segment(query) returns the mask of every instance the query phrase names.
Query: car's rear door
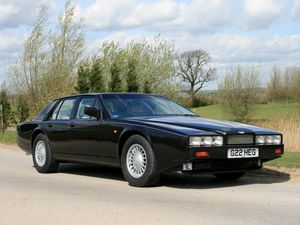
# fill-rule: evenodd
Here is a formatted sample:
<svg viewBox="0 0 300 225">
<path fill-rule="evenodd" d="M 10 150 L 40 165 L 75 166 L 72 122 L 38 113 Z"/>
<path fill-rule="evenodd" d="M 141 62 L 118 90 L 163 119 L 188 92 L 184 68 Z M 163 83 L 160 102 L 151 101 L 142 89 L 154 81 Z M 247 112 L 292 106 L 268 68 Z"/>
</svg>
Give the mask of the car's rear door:
<svg viewBox="0 0 300 225">
<path fill-rule="evenodd" d="M 99 100 L 97 96 L 83 96 L 80 101 L 77 108 L 75 116 L 71 121 L 71 125 L 69 135 L 70 147 L 70 151 L 72 154 L 81 155 L 94 156 L 109 157 L 103 144 L 107 135 L 107 131 L 103 125 L 102 121 L 96 118 L 91 117 L 84 114 L 85 107 L 94 107 L 98 109 L 98 110 L 102 110 Z"/>
<path fill-rule="evenodd" d="M 46 128 L 48 137 L 50 141 L 50 146 L 53 152 L 58 153 L 69 153 L 70 151 L 69 138 L 69 133 L 70 123 L 72 116 L 74 113 L 75 108 L 78 98 L 74 97 L 70 97 L 70 98 L 63 99 L 58 103 L 46 122 Z"/>
</svg>

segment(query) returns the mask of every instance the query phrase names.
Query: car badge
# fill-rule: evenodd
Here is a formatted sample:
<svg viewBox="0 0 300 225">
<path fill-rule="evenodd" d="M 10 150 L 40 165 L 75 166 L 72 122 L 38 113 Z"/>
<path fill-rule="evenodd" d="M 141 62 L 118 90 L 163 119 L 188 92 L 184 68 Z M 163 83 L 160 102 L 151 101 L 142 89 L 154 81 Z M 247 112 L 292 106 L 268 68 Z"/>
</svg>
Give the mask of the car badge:
<svg viewBox="0 0 300 225">
<path fill-rule="evenodd" d="M 244 134 L 246 132 L 242 131 L 237 132 L 240 134 Z"/>
</svg>

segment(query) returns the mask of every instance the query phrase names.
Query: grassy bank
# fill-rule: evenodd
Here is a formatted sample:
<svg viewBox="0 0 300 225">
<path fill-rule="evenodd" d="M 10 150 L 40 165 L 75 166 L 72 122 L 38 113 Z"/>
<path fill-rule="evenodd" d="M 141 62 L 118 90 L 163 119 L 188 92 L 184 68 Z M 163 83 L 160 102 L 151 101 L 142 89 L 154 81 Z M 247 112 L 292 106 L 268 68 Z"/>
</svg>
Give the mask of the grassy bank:
<svg viewBox="0 0 300 225">
<path fill-rule="evenodd" d="M 0 142 L 6 144 L 16 144 L 16 132 L 14 131 L 7 131 L 3 134 L 2 132 L 0 135 Z"/>
<path fill-rule="evenodd" d="M 264 121 L 268 121 L 280 119 L 284 118 L 288 118 L 298 116 L 300 115 L 300 103 L 296 103 L 284 102 L 282 103 L 257 104 L 255 113 L 254 113 L 252 118 L 253 120 Z M 208 118 L 226 120 L 231 120 L 233 119 L 229 115 L 224 113 L 222 109 L 221 105 L 210 105 L 212 106 L 199 107 L 192 110 L 201 116 Z"/>
<path fill-rule="evenodd" d="M 281 158 L 267 162 L 265 165 L 279 167 L 297 168 L 300 168 L 300 153 L 298 152 L 285 152 L 285 153 Z"/>
</svg>

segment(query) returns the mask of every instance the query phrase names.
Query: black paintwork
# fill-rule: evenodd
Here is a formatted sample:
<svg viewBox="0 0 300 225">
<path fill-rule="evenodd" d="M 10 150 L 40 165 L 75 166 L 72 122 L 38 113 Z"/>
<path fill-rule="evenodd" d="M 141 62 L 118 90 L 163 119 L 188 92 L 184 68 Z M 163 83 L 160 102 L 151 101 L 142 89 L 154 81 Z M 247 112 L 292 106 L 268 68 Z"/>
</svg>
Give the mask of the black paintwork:
<svg viewBox="0 0 300 225">
<path fill-rule="evenodd" d="M 111 118 L 102 103 L 102 94 L 85 94 L 76 96 L 66 97 L 55 100 L 46 107 L 34 120 L 21 123 L 17 126 L 18 139 L 18 145 L 28 153 L 32 152 L 32 146 L 34 138 L 40 133 L 44 133 L 48 137 L 53 155 L 57 160 L 100 164 L 111 166 L 120 167 L 120 157 L 123 145 L 130 136 L 136 134 L 140 134 L 148 140 L 152 147 L 158 163 L 159 172 L 174 170 L 180 170 L 183 163 L 190 161 L 194 162 L 199 171 L 207 171 L 228 170 L 240 160 L 244 166 L 237 166 L 234 170 L 241 170 L 257 168 L 261 165 L 251 166 L 247 165 L 258 159 L 245 159 L 239 160 L 231 159 L 227 159 L 227 152 L 228 148 L 249 147 L 248 145 L 238 145 L 230 146 L 226 144 L 226 137 L 231 134 L 237 134 L 242 131 L 246 134 L 279 134 L 279 133 L 266 129 L 258 127 L 234 122 L 213 120 L 200 117 L 190 116 L 159 116 L 116 118 Z M 81 120 L 75 119 L 76 111 L 81 97 L 96 97 L 101 109 L 101 117 L 97 120 Z M 224 138 L 224 146 L 220 147 L 198 147 L 190 148 L 188 144 L 188 137 L 195 135 L 222 135 Z M 67 98 L 76 98 L 76 103 L 74 106 L 70 120 L 50 120 L 49 117 L 57 104 Z M 281 148 L 283 152 L 283 145 L 255 146 L 253 143 L 250 147 L 258 147 L 260 151 L 259 158 L 262 162 L 281 157 L 275 154 L 275 148 Z M 200 150 L 209 152 L 209 157 L 200 159 L 195 156 L 195 152 Z M 224 161 L 226 166 L 218 167 L 218 165 L 224 165 Z"/>
</svg>

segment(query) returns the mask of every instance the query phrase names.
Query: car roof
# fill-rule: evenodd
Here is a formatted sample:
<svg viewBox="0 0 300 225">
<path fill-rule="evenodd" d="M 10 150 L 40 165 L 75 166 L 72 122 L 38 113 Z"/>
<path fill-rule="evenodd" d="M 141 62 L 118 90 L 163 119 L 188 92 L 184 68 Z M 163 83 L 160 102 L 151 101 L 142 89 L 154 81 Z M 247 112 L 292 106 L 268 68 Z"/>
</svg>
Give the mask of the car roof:
<svg viewBox="0 0 300 225">
<path fill-rule="evenodd" d="M 111 94 L 126 95 L 130 94 L 131 95 L 146 95 L 155 96 L 159 96 L 161 95 L 153 94 L 141 93 L 125 92 L 105 92 L 101 93 L 87 93 L 77 94 L 66 96 L 60 97 L 56 99 L 53 100 L 60 100 L 66 98 L 74 97 L 89 96 L 106 95 Z"/>
</svg>

